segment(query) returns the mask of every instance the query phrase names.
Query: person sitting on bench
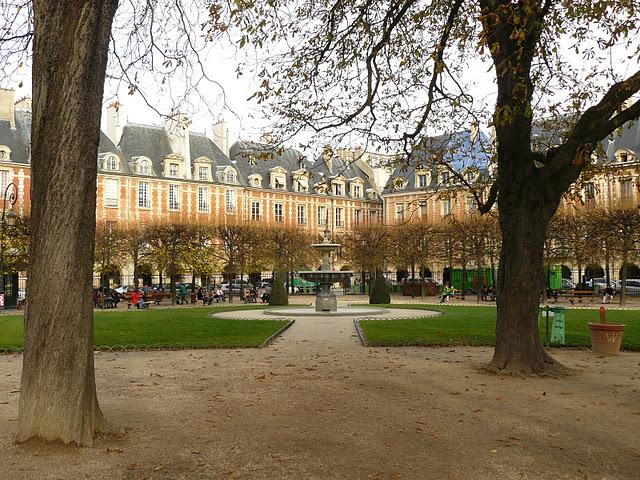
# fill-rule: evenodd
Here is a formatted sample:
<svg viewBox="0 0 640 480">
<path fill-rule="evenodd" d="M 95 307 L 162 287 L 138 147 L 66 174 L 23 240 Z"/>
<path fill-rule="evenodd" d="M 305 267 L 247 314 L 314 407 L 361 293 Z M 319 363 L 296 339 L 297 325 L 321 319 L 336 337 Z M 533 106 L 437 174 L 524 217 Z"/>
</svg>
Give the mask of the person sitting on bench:
<svg viewBox="0 0 640 480">
<path fill-rule="evenodd" d="M 448 282 L 447 282 L 440 297 L 440 303 L 445 303 L 449 297 L 453 297 L 455 294 L 455 289 L 452 288 L 450 283 Z"/>
</svg>

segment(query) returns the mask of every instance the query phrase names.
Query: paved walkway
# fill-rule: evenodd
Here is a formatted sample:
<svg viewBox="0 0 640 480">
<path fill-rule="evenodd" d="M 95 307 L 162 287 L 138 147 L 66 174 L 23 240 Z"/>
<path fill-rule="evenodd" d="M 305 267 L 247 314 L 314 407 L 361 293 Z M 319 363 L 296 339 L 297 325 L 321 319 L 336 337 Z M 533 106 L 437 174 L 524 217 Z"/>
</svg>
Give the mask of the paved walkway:
<svg viewBox="0 0 640 480">
<path fill-rule="evenodd" d="M 515 378 L 483 374 L 478 367 L 489 361 L 493 349 L 481 347 L 431 348 L 367 348 L 359 345 L 351 317 L 301 318 L 268 348 L 253 349 L 134 352 L 105 352 L 96 354 L 96 382 L 101 406 L 110 424 L 123 434 L 98 438 L 94 448 L 76 449 L 44 444 L 15 445 L 22 355 L 0 355 L 0 478 L 19 480 L 91 479 L 96 480 L 228 480 L 232 479 L 325 480 L 409 479 L 413 480 L 576 479 L 637 479 L 640 463 L 637 434 L 640 430 L 638 352 L 625 353 L 613 358 L 600 358 L 585 350 L 557 350 L 551 352 L 575 373 L 561 381 L 545 378 Z"/>
</svg>

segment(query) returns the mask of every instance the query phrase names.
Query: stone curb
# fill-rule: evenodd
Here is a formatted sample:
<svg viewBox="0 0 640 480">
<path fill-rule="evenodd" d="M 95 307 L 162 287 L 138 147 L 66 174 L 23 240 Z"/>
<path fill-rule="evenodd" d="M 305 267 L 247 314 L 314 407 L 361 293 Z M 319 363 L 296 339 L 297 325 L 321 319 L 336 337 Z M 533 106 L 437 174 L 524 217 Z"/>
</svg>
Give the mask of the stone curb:
<svg viewBox="0 0 640 480">
<path fill-rule="evenodd" d="M 295 323 L 295 319 L 281 318 L 274 319 L 275 320 L 281 320 L 289 322 L 286 324 L 269 337 L 261 344 L 259 348 L 264 348 L 268 346 L 278 337 L 283 333 Z"/>
</svg>

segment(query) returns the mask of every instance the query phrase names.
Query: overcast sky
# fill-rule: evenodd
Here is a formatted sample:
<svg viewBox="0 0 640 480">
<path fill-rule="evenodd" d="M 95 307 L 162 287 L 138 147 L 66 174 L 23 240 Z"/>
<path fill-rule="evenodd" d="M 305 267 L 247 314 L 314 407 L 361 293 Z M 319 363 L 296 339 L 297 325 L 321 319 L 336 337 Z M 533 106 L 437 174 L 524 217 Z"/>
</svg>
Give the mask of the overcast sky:
<svg viewBox="0 0 640 480">
<path fill-rule="evenodd" d="M 273 119 L 263 113 L 259 106 L 248 98 L 256 90 L 257 82 L 252 72 L 247 68 L 239 78 L 236 71 L 239 62 L 245 59 L 244 55 L 252 54 L 246 49 L 238 52 L 231 44 L 208 44 L 202 52 L 202 62 L 208 76 L 221 85 L 205 82 L 200 85 L 199 94 L 203 99 L 194 100 L 180 108 L 191 116 L 193 122 L 191 130 L 210 133 L 212 125 L 220 116 L 229 123 L 231 143 L 239 138 L 248 139 L 258 139 L 261 133 L 269 129 L 270 123 Z M 104 109 L 116 97 L 124 107 L 129 122 L 149 124 L 162 124 L 163 120 L 157 112 L 147 106 L 139 92 L 129 96 L 125 83 L 118 88 L 114 82 L 106 82 Z M 173 105 L 172 99 L 184 88 L 184 81 L 179 78 L 173 78 L 163 87 L 154 78 L 146 78 L 142 84 L 142 90 L 149 100 L 161 113 L 169 113 Z M 490 65 L 477 58 L 469 67 L 469 79 L 476 99 L 481 100 L 491 109 L 495 101 L 495 91 L 494 76 Z M 31 96 L 30 67 L 25 64 L 11 84 L 3 86 L 16 88 L 18 97 Z M 626 75 L 637 68 L 637 61 L 626 61 L 624 52 L 620 52 L 615 62 L 620 66 L 620 73 Z M 223 90 L 226 101 L 226 108 L 222 99 Z M 580 58 L 575 58 L 576 63 L 580 62 Z"/>
</svg>

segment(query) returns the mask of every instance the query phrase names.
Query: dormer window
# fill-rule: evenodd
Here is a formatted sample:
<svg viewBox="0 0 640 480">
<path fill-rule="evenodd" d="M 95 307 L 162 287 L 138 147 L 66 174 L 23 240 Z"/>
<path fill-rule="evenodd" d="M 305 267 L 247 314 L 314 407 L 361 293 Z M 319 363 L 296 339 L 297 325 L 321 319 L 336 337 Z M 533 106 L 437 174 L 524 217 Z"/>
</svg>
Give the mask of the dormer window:
<svg viewBox="0 0 640 480">
<path fill-rule="evenodd" d="M 275 167 L 270 174 L 270 182 L 271 188 L 281 190 L 286 190 L 287 186 L 287 173 L 285 169 L 281 167 Z"/>
<path fill-rule="evenodd" d="M 449 171 L 445 171 L 441 173 L 441 180 L 443 184 L 445 184 L 449 182 L 450 178 L 450 173 Z"/>
<path fill-rule="evenodd" d="M 308 177 L 306 172 L 302 170 L 303 171 L 299 171 L 293 175 L 293 182 L 294 188 L 296 192 L 308 192 L 309 188 L 309 183 Z"/>
<path fill-rule="evenodd" d="M 106 157 L 104 167 L 105 165 L 105 170 L 110 171 L 115 171 L 119 170 L 118 165 L 118 161 L 116 157 L 111 155 L 110 155 Z"/>
<path fill-rule="evenodd" d="M 147 157 L 141 156 L 136 156 L 131 158 L 130 166 L 135 174 L 142 175 L 152 175 L 153 171 L 151 160 Z"/>
<path fill-rule="evenodd" d="M 147 160 L 141 160 L 139 164 L 139 173 L 145 175 L 151 174 L 150 173 L 150 162 Z"/>
<path fill-rule="evenodd" d="M 394 190 L 401 190 L 405 188 L 407 183 L 406 180 L 401 177 L 396 177 L 392 179 L 391 184 L 391 189 Z"/>
<path fill-rule="evenodd" d="M 11 151 L 8 147 L 4 146 L 0 146 L 0 161 L 10 161 L 10 157 Z"/>
<path fill-rule="evenodd" d="M 236 181 L 236 176 L 235 171 L 231 170 L 228 170 L 226 173 L 225 179 L 226 183 L 235 183 Z"/>
<path fill-rule="evenodd" d="M 260 188 L 262 185 L 262 177 L 258 174 L 252 174 L 248 176 L 249 186 L 257 188 Z"/>
<path fill-rule="evenodd" d="M 203 156 L 197 158 L 193 161 L 192 172 L 193 178 L 202 181 L 212 181 L 211 171 L 212 165 L 212 161 L 208 158 Z"/>
<path fill-rule="evenodd" d="M 418 188 L 426 188 L 427 186 L 427 175 L 423 173 L 417 175 L 418 180 L 417 184 Z"/>
<path fill-rule="evenodd" d="M 342 196 L 344 194 L 343 189 L 343 185 L 340 183 L 333 183 L 332 186 L 334 195 L 338 196 Z"/>
<path fill-rule="evenodd" d="M 172 153 L 166 156 L 163 161 L 163 176 L 167 177 L 178 178 L 184 178 L 185 174 L 184 158 L 180 155 Z"/>
<path fill-rule="evenodd" d="M 628 150 L 618 150 L 620 151 L 616 152 L 616 157 L 617 161 L 621 163 L 625 163 L 634 161 L 634 153 Z"/>
<path fill-rule="evenodd" d="M 356 179 L 350 183 L 351 192 L 351 196 L 355 198 L 362 198 L 363 196 L 363 187 L 362 182 L 360 179 Z"/>
</svg>

